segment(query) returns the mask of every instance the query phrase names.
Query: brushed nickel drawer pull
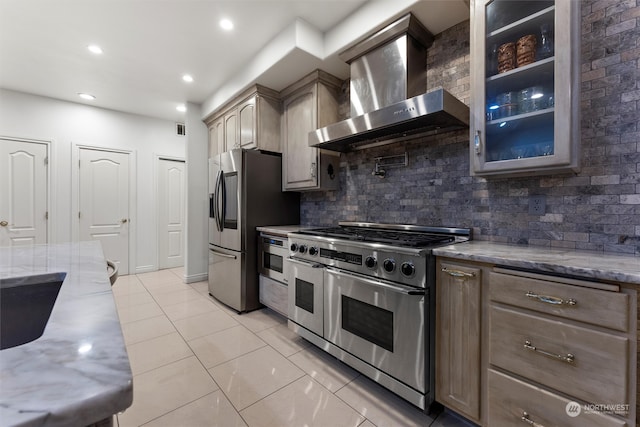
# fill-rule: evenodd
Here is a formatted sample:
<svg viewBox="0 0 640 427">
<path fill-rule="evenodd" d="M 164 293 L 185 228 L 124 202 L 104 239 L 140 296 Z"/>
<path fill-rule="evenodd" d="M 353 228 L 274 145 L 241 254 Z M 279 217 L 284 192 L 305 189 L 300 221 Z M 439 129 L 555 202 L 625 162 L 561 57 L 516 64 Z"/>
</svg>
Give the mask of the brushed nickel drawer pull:
<svg viewBox="0 0 640 427">
<path fill-rule="evenodd" d="M 564 305 L 573 306 L 577 305 L 577 301 L 572 298 L 565 300 L 561 298 L 552 296 L 544 295 L 539 295 L 533 292 L 529 291 L 524 295 L 530 298 L 535 299 L 541 302 L 554 305 Z"/>
<path fill-rule="evenodd" d="M 567 353 L 566 356 L 549 352 L 538 348 L 532 345 L 530 340 L 525 340 L 524 348 L 535 352 L 550 358 L 572 364 L 575 362 L 575 357 L 572 353 Z"/>
<path fill-rule="evenodd" d="M 444 266 L 441 270 L 441 271 L 446 273 L 450 275 L 450 276 L 457 277 L 472 278 L 476 276 L 475 273 L 470 273 L 457 270 L 451 270 L 445 267 Z"/>
<path fill-rule="evenodd" d="M 527 412 L 523 412 L 523 414 L 521 418 L 521 420 L 531 426 L 536 427 L 544 427 L 543 425 L 535 422 L 529 418 L 529 414 Z"/>
</svg>

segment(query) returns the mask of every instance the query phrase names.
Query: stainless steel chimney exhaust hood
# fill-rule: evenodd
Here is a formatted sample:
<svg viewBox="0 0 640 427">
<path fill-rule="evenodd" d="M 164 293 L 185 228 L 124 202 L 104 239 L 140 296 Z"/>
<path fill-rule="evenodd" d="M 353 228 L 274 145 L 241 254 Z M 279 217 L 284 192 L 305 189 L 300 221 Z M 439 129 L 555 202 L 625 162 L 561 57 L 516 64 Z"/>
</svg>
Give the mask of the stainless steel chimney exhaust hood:
<svg viewBox="0 0 640 427">
<path fill-rule="evenodd" d="M 468 128 L 469 122 L 469 108 L 463 103 L 442 88 L 423 93 L 426 87 L 426 48 L 431 45 L 433 37 L 412 14 L 408 14 L 388 26 L 340 54 L 341 59 L 350 64 L 351 75 L 350 84 L 351 118 L 328 126 L 309 133 L 309 145 L 327 150 L 344 152 L 375 145 L 381 145 L 414 136 L 420 136 Z"/>
</svg>

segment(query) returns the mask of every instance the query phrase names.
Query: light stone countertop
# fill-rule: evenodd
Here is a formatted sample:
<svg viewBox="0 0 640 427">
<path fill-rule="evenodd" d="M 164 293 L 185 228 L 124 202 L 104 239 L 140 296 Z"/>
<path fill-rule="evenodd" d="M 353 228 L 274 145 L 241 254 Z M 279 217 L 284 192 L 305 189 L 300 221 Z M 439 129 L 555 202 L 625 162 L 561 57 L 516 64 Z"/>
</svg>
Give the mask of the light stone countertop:
<svg viewBox="0 0 640 427">
<path fill-rule="evenodd" d="M 47 324 L 41 337 L 29 343 L 0 351 L 0 425 L 5 426 L 85 426 L 107 418 L 129 407 L 133 398 L 132 375 L 119 320 L 107 272 L 105 259 L 99 242 L 87 242 L 0 248 L 0 279 L 60 272 L 67 273 Z"/>
<path fill-rule="evenodd" d="M 542 247 L 514 245 L 510 245 L 485 241 L 471 241 L 437 248 L 433 250 L 433 255 L 458 259 L 534 270 L 556 274 L 562 274 L 582 277 L 588 279 L 619 282 L 640 285 L 640 257 L 629 255 L 565 249 L 554 249 Z"/>
</svg>

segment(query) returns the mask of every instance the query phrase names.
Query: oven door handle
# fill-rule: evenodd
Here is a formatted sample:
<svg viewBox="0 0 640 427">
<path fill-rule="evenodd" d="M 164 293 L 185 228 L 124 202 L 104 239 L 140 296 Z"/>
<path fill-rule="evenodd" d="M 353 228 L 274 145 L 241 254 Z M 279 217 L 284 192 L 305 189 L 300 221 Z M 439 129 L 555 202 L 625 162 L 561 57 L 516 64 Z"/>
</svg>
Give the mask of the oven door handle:
<svg viewBox="0 0 640 427">
<path fill-rule="evenodd" d="M 371 279 L 365 276 L 330 267 L 326 267 L 327 272 L 337 275 L 349 276 L 370 285 L 406 295 L 418 296 L 422 296 L 426 295 L 426 290 L 398 284 L 391 284 Z"/>
<path fill-rule="evenodd" d="M 297 258 L 288 257 L 287 259 L 292 262 L 307 266 L 307 267 L 314 268 L 323 268 L 326 267 L 322 264 L 307 261 L 296 259 Z"/>
</svg>

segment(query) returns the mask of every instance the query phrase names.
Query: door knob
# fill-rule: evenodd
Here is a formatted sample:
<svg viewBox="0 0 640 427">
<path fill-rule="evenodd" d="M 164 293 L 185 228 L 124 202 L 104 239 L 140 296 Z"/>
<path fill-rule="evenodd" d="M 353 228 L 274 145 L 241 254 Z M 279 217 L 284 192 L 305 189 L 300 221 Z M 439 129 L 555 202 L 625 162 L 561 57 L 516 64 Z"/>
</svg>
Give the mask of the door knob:
<svg viewBox="0 0 640 427">
<path fill-rule="evenodd" d="M 8 222 L 3 220 L 4 221 L 0 221 L 0 226 L 4 227 L 8 226 Z"/>
<path fill-rule="evenodd" d="M 124 224 L 128 222 L 128 219 L 124 218 L 126 219 L 121 219 L 121 223 Z"/>
</svg>

